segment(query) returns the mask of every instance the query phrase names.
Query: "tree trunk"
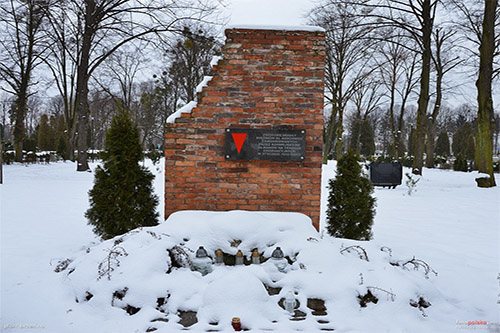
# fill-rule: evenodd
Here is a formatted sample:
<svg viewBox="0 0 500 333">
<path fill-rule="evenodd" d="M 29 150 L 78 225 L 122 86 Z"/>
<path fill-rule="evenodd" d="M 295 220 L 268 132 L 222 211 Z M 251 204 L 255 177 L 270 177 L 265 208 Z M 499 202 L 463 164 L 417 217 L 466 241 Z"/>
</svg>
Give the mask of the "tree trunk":
<svg viewBox="0 0 500 333">
<path fill-rule="evenodd" d="M 420 80 L 420 91 L 418 101 L 416 132 L 415 145 L 415 157 L 412 168 L 412 174 L 422 175 L 424 151 L 426 129 L 426 124 L 427 110 L 429 98 L 430 74 L 431 52 L 431 40 L 432 26 L 433 24 L 431 16 L 431 0 L 424 0 L 422 7 L 422 60 L 422 68 Z"/>
<path fill-rule="evenodd" d="M 406 108 L 406 102 L 409 95 L 409 92 L 402 100 L 402 102 L 400 108 L 400 112 L 398 120 L 397 133 L 397 142 L 396 140 L 397 146 L 397 154 L 398 158 L 400 158 L 404 157 L 406 151 L 410 151 L 408 146 L 406 150 L 405 147 L 403 134 L 404 116 Z"/>
<path fill-rule="evenodd" d="M 436 138 L 436 125 L 437 117 L 439 113 L 442 100 L 442 82 L 444 74 L 441 67 L 437 69 L 436 86 L 436 99 L 432 115 L 428 118 L 427 123 L 427 129 L 426 152 L 426 168 L 434 168 L 434 153 Z"/>
<path fill-rule="evenodd" d="M 476 142 L 475 157 L 475 165 L 480 173 L 484 173 L 489 175 L 489 182 L 478 183 L 478 186 L 485 187 L 491 187 L 496 186 L 493 170 L 493 162 L 492 155 L 493 151 L 492 138 L 492 127 L 494 123 L 494 115 L 492 95 L 492 86 L 493 61 L 495 45 L 494 37 L 495 33 L 494 29 L 496 8 L 498 4 L 498 0 L 485 0 L 485 7 L 483 20 L 481 41 L 479 49 L 480 55 L 480 64 L 478 80 L 476 81 L 476 85 L 478 93 L 478 112 Z"/>
<path fill-rule="evenodd" d="M 75 124 L 72 124 L 68 131 L 68 146 L 67 151 L 68 155 L 67 155 L 69 160 L 74 161 L 75 161 L 75 155 L 76 137 Z"/>
<path fill-rule="evenodd" d="M 334 138 L 335 128 L 336 106 L 332 104 L 332 113 L 328 122 L 327 126 L 327 130 L 325 134 L 323 156 L 322 163 L 326 165 L 328 161 L 328 157 L 332 150 L 333 142 Z"/>
<path fill-rule="evenodd" d="M 88 159 L 88 142 L 87 144 L 89 114 L 88 95 L 89 63 L 92 39 L 96 26 L 95 19 L 93 15 L 96 5 L 95 1 L 91 0 L 87 0 L 86 5 L 85 29 L 84 31 L 82 43 L 81 58 L 77 70 L 76 107 L 75 113 L 77 120 L 76 131 L 76 143 L 78 152 L 77 161 L 77 171 L 85 171 L 89 170 Z"/>
<path fill-rule="evenodd" d="M 434 153 L 436 138 L 436 125 L 434 120 L 432 119 L 428 119 L 427 122 L 427 128 L 426 149 L 426 153 L 425 166 L 428 168 L 433 168 L 435 167 L 434 160 Z"/>
<path fill-rule="evenodd" d="M 20 85 L 17 94 L 17 98 L 15 106 L 16 110 L 14 131 L 15 155 L 15 159 L 18 163 L 23 161 L 23 143 L 25 136 L 25 119 L 28 109 L 28 92 L 29 82 L 31 78 L 31 72 L 30 68 L 31 64 L 32 54 L 28 54 L 28 63 L 26 71 L 23 72 Z"/>
<path fill-rule="evenodd" d="M 343 132 L 343 110 L 339 107 L 338 114 L 338 118 L 336 132 L 336 142 L 335 146 L 336 158 L 337 160 L 341 158 L 343 154 L 343 138 L 342 140 Z"/>
<path fill-rule="evenodd" d="M 27 111 L 27 103 L 26 94 L 19 93 L 15 104 L 16 111 L 15 116 L 15 122 L 13 134 L 14 135 L 15 157 L 16 162 L 23 162 L 23 143 L 25 136 L 25 126 L 24 122 Z"/>
<path fill-rule="evenodd" d="M 0 139 L 0 184 L 3 184 L 3 140 L 2 142 L 3 138 L 1 136 Z"/>
<path fill-rule="evenodd" d="M 390 149 L 390 157 L 394 157 L 398 156 L 398 149 L 399 143 L 398 134 L 396 128 L 394 116 L 395 94 L 395 74 L 393 70 L 393 78 L 391 83 L 390 96 L 389 114 L 390 118 L 390 126 L 392 137 L 392 145 Z"/>
</svg>

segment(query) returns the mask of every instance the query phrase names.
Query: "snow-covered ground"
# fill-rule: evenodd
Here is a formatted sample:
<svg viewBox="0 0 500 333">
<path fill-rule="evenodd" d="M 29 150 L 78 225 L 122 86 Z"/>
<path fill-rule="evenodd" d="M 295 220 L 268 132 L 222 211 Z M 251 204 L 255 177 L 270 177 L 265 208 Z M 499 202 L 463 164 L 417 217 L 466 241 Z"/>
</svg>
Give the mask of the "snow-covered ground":
<svg viewBox="0 0 500 333">
<path fill-rule="evenodd" d="M 272 330 L 282 332 L 301 330 L 306 332 L 333 329 L 337 332 L 454 332 L 458 329 L 479 329 L 490 332 L 500 332 L 500 279 L 500 188 L 480 189 L 475 186 L 474 174 L 427 169 L 410 197 L 404 184 L 393 190 L 376 188 L 377 212 L 373 228 L 374 239 L 367 243 L 321 236 L 309 224 L 308 218 L 299 214 L 248 213 L 244 212 L 214 213 L 186 212 L 173 215 L 171 219 L 157 227 L 132 232 L 121 238 L 102 242 L 94 237 L 82 214 L 88 207 L 87 193 L 93 183 L 93 173 L 77 173 L 73 163 L 58 163 L 47 165 L 4 165 L 4 184 L 0 185 L 0 220 L 1 280 L 0 331 L 5 332 L 117 332 L 142 332 L 155 327 L 159 333 L 181 330 L 177 311 L 197 311 L 198 323 L 190 327 L 190 331 L 231 330 L 230 318 L 240 316 L 243 326 L 255 332 Z M 168 252 L 174 245 L 181 246 L 189 254 L 201 244 L 212 254 L 217 247 L 232 255 L 240 248 L 249 259 L 251 249 L 258 248 L 266 259 L 278 245 L 293 261 L 285 273 L 278 272 L 271 259 L 260 265 L 214 267 L 212 272 L 205 276 L 187 269 L 172 268 Z M 298 301 L 306 319 L 294 321 L 277 303 L 290 291 Z M 107 275 L 97 267 L 113 249 L 120 254 L 119 246 L 128 254 L 116 255 L 121 265 Z M 361 308 L 356 295 L 365 294 L 369 288 L 380 301 Z M 156 174 L 155 187 L 159 197 L 163 198 L 163 167 L 150 166 Z M 326 313 L 319 314 L 307 306 L 307 300 L 315 298 L 325 300 Z M 341 249 L 354 245 L 362 246 L 370 261 L 362 260 L 355 251 L 340 253 Z M 413 259 L 424 261 L 416 270 L 390 265 Z M 335 164 L 324 167 L 323 187 L 334 176 Z M 421 298 L 432 305 L 421 310 L 408 304 Z M 68 258 L 73 261 L 60 273 L 54 272 L 59 262 Z M 277 295 L 268 295 L 263 284 L 281 289 Z M 128 305 L 142 309 L 131 316 L 122 309 Z M 165 298 L 165 304 L 158 305 L 158 298 Z M 123 297 L 114 293 L 126 289 Z M 425 273 L 425 263 L 432 269 Z M 158 209 L 163 212 L 163 202 Z M 324 190 L 323 205 L 327 194 Z"/>
</svg>

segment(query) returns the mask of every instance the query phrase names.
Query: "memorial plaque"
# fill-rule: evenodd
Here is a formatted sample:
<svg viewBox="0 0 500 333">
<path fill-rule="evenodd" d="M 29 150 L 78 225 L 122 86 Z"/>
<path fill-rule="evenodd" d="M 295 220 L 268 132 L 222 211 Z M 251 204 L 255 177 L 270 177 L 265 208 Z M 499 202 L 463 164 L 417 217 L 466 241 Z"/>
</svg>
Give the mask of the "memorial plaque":
<svg viewBox="0 0 500 333">
<path fill-rule="evenodd" d="M 373 186 L 386 186 L 394 188 L 402 183 L 402 166 L 400 162 L 384 163 L 378 162 L 374 162 L 370 164 L 370 179 Z"/>
<path fill-rule="evenodd" d="M 260 160 L 283 161 L 303 161 L 305 158 L 305 130 L 260 129 L 240 129 L 232 128 L 225 131 L 225 157 L 229 160 Z"/>
</svg>

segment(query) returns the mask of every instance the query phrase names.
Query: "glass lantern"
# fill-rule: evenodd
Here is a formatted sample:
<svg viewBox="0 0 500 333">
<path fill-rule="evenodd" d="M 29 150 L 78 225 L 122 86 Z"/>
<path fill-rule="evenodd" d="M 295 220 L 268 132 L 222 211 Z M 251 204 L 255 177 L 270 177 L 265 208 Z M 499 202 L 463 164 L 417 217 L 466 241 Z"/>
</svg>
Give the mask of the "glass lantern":
<svg viewBox="0 0 500 333">
<path fill-rule="evenodd" d="M 207 252 L 202 245 L 196 252 L 195 258 L 192 261 L 193 267 L 196 271 L 200 272 L 203 276 L 211 272 L 212 272 L 212 262 Z"/>
<path fill-rule="evenodd" d="M 219 249 L 215 251 L 215 264 L 218 265 L 224 265 L 223 257 L 223 253 L 221 249 Z"/>
<path fill-rule="evenodd" d="M 252 264 L 260 264 L 260 255 L 257 249 L 255 249 L 254 251 L 253 249 L 252 256 Z"/>
<path fill-rule="evenodd" d="M 283 304 L 285 308 L 285 310 L 289 312 L 289 313 L 293 313 L 295 309 L 295 307 L 297 303 L 295 299 L 295 297 L 292 291 L 288 291 Z"/>
<path fill-rule="evenodd" d="M 243 255 L 241 251 L 242 250 L 238 250 L 237 254 L 236 252 L 235 265 L 242 265 L 244 264 L 243 259 Z"/>
<path fill-rule="evenodd" d="M 271 256 L 271 259 L 273 263 L 280 272 L 286 272 L 288 265 L 288 261 L 284 258 L 284 254 L 280 247 L 276 247 Z"/>
</svg>

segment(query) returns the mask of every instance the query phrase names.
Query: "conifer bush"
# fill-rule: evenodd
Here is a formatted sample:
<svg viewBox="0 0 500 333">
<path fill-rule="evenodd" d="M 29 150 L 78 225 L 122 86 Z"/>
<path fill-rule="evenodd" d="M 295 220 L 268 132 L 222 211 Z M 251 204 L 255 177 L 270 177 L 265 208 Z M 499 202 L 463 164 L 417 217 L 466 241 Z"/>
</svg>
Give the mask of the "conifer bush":
<svg viewBox="0 0 500 333">
<path fill-rule="evenodd" d="M 444 157 L 445 158 L 449 156 L 450 154 L 450 143 L 448 135 L 448 134 L 444 131 L 440 133 L 436 142 L 435 150 L 435 154 L 438 156 Z"/>
<path fill-rule="evenodd" d="M 104 239 L 108 239 L 142 226 L 154 226 L 158 224 L 158 214 L 155 209 L 159 199 L 154 195 L 152 183 L 155 176 L 139 163 L 143 158 L 143 152 L 141 147 L 138 128 L 134 125 L 130 116 L 126 111 L 120 109 L 118 113 L 112 120 L 111 125 L 106 134 L 102 159 L 103 165 L 96 168 L 94 186 L 89 192 L 90 207 L 85 214 L 89 224 L 93 226 L 93 231 Z"/>
<path fill-rule="evenodd" d="M 329 181 L 329 193 L 327 211 L 327 230 L 330 235 L 334 237 L 347 238 L 357 240 L 370 240 L 372 237 L 371 229 L 375 212 L 375 198 L 372 197 L 373 189 L 370 180 L 363 175 L 360 164 L 358 162 L 358 157 L 353 151 L 349 151 L 346 155 L 339 159 L 337 166 L 337 174 L 336 178 Z"/>
<path fill-rule="evenodd" d="M 453 169 L 454 171 L 458 171 L 467 172 L 468 170 L 468 163 L 466 158 L 460 153 L 456 156 L 456 158 L 453 165 Z"/>
</svg>

